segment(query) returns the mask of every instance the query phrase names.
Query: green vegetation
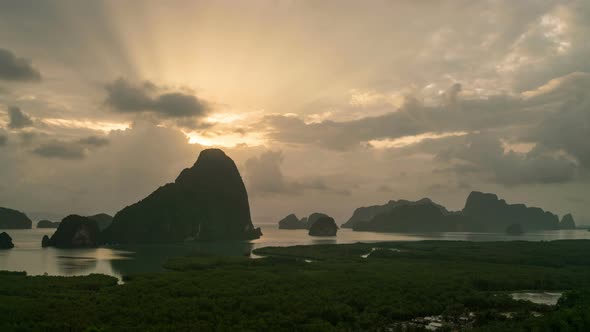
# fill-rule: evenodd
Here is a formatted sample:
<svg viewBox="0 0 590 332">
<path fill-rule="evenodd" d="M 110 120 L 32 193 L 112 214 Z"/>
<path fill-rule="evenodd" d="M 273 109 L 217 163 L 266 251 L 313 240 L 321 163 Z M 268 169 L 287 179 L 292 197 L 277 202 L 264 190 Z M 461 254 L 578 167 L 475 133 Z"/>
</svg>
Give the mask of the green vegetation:
<svg viewBox="0 0 590 332">
<path fill-rule="evenodd" d="M 115 278 L 99 275 L 80 277 L 33 277 L 20 273 L 0 273 L 0 331 L 20 330 L 99 331 L 125 330 L 170 331 L 174 330 L 217 331 L 353 331 L 367 330 L 384 331 L 398 323 L 429 315 L 442 315 L 450 319 L 473 312 L 473 330 L 484 331 L 590 331 L 590 241 L 581 241 L 475 243 L 438 241 L 306 246 L 264 248 L 256 250 L 256 254 L 269 256 L 260 260 L 245 257 L 220 257 L 199 254 L 171 259 L 165 265 L 169 272 L 127 276 L 123 285 L 118 285 Z M 556 307 L 512 300 L 508 293 L 517 290 L 569 290 Z"/>
</svg>

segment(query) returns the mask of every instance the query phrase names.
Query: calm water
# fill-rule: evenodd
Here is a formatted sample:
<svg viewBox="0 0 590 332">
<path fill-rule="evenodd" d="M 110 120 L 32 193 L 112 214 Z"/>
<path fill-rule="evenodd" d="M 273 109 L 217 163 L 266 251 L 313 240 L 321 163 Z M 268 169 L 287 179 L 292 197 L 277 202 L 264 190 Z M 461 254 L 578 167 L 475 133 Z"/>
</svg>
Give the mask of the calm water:
<svg viewBox="0 0 590 332">
<path fill-rule="evenodd" d="M 354 232 L 349 229 L 341 229 L 335 238 L 315 238 L 308 236 L 306 230 L 279 230 L 276 225 L 257 225 L 263 228 L 264 237 L 253 241 L 188 243 L 165 245 L 141 245 L 86 249 L 69 249 L 41 248 L 40 244 L 43 235 L 50 235 L 55 231 L 51 229 L 6 230 L 13 239 L 16 248 L 9 250 L 0 250 L 0 270 L 25 271 L 30 275 L 84 275 L 92 273 L 101 273 L 120 277 L 127 274 L 158 271 L 162 270 L 161 264 L 169 257 L 185 255 L 197 251 L 228 255 L 248 255 L 252 249 L 267 246 L 286 246 L 306 244 L 322 244 L 389 241 L 446 240 L 491 241 L 525 240 L 532 241 L 567 239 L 590 239 L 590 233 L 586 230 L 569 230 L 529 233 L 522 236 L 509 236 L 499 233 L 430 233 L 412 234 L 390 233 Z"/>
</svg>

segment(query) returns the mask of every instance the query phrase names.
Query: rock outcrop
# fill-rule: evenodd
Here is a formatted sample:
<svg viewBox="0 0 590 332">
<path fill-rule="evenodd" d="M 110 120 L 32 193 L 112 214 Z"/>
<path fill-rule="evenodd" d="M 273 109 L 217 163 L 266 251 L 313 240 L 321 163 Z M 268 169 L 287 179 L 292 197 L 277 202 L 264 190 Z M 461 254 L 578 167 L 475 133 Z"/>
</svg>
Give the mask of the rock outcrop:
<svg viewBox="0 0 590 332">
<path fill-rule="evenodd" d="M 10 249 L 14 248 L 14 243 L 13 245 L 12 239 L 6 232 L 2 232 L 1 234 L 0 232 L 0 250 L 3 249 Z"/>
<path fill-rule="evenodd" d="M 576 228 L 576 224 L 572 215 L 568 213 L 569 214 L 564 215 L 561 220 L 559 224 L 559 228 L 562 229 L 574 229 Z"/>
<path fill-rule="evenodd" d="M 328 216 L 320 216 L 311 226 L 308 233 L 311 236 L 336 236 L 338 229 L 338 227 L 335 222 L 334 219 Z"/>
<path fill-rule="evenodd" d="M 306 220 L 304 221 L 299 219 L 295 214 L 289 214 L 289 215 L 282 219 L 278 222 L 279 228 L 280 229 L 286 229 L 290 230 L 299 229 L 307 229 L 307 225 L 306 222 L 307 218 L 303 218 Z"/>
<path fill-rule="evenodd" d="M 477 231 L 492 232 L 503 232 L 510 224 L 520 224 L 524 231 L 547 230 L 559 229 L 559 222 L 558 217 L 554 214 L 535 207 L 528 207 L 523 204 L 508 204 L 504 199 L 499 199 L 497 195 L 489 193 L 474 192 L 468 196 L 465 207 L 462 211 L 464 215 L 469 217 L 474 220 L 473 230 Z"/>
<path fill-rule="evenodd" d="M 45 247 L 50 246 L 60 248 L 70 248 L 95 247 L 100 244 L 100 231 L 96 221 L 88 218 L 77 215 L 70 215 L 63 219 L 54 234 L 49 238 L 44 237 L 42 241 L 42 246 Z"/>
<path fill-rule="evenodd" d="M 105 213 L 101 213 L 95 215 L 89 216 L 86 217 L 88 218 L 96 221 L 101 231 L 109 227 L 113 220 L 113 217 Z"/>
<path fill-rule="evenodd" d="M 443 207 L 433 202 L 429 199 L 425 198 L 415 202 L 407 201 L 401 203 L 365 222 L 356 222 L 352 230 L 359 231 L 390 232 L 432 232 L 463 231 L 471 221 L 459 213 L 453 213 L 449 212 Z"/>
<path fill-rule="evenodd" d="M 7 208 L 0 207 L 0 229 L 32 229 L 32 221 L 23 213 L 19 211 Z"/>
<path fill-rule="evenodd" d="M 40 220 L 37 224 L 36 228 L 56 228 L 59 226 L 60 222 L 55 222 L 48 220 Z"/>
<path fill-rule="evenodd" d="M 251 219 L 247 192 L 235 163 L 220 149 L 208 149 L 201 152 L 195 164 L 190 168 L 184 169 L 173 183 L 169 183 L 159 188 L 143 200 L 125 208 L 116 214 L 111 224 L 103 233 L 103 237 L 107 243 L 147 243 L 172 242 L 190 240 L 239 240 L 259 238 L 262 234 L 259 228 L 254 228 Z"/>
</svg>

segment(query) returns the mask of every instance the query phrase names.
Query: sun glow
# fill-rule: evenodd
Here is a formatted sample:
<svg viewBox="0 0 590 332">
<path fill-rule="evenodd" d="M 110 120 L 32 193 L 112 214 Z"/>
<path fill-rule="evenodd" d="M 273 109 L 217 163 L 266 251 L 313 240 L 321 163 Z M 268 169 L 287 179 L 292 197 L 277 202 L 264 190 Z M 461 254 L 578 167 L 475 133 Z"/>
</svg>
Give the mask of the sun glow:
<svg viewBox="0 0 590 332">
<path fill-rule="evenodd" d="M 406 136 L 395 139 L 372 140 L 367 143 L 372 147 L 378 149 L 383 149 L 400 148 L 414 144 L 416 144 L 428 139 L 440 139 L 448 137 L 453 137 L 464 136 L 468 134 L 467 132 L 451 132 L 439 134 L 430 132 L 428 133 L 420 134 L 418 135 Z"/>
</svg>

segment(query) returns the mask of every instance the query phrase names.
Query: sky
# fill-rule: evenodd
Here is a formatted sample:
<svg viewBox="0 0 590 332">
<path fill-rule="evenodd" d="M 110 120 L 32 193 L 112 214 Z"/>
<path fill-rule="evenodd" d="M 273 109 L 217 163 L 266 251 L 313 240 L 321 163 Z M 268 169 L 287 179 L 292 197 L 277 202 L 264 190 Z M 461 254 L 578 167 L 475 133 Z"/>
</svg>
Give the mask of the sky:
<svg viewBox="0 0 590 332">
<path fill-rule="evenodd" d="M 541 207 L 560 215 L 571 212 L 579 223 L 590 223 L 590 42 L 590 2 L 584 0 L 482 1 L 454 0 L 429 1 L 271 0 L 233 1 L 131 0 L 127 1 L 1 0 L 0 5 L 0 206 L 15 208 L 36 216 L 63 216 L 69 214 L 114 213 L 148 195 L 159 186 L 173 181 L 182 169 L 193 165 L 201 149 L 221 147 L 237 164 L 248 190 L 254 224 L 273 222 L 292 212 L 301 217 L 315 211 L 331 214 L 338 223 L 344 222 L 357 207 L 384 203 L 390 200 L 429 198 L 452 209 L 461 209 L 470 191 L 494 192 L 507 201 Z"/>
</svg>

